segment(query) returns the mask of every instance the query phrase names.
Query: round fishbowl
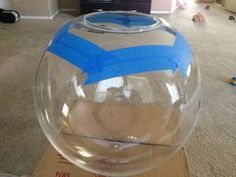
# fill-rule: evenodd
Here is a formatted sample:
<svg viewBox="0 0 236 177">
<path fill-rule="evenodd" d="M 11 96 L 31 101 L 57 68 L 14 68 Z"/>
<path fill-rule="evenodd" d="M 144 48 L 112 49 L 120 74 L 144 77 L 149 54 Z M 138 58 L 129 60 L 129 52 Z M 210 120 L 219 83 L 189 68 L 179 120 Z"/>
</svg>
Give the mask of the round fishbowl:
<svg viewBox="0 0 236 177">
<path fill-rule="evenodd" d="M 94 173 L 109 176 L 127 176 L 137 174 L 152 168 L 164 162 L 181 148 L 192 132 L 196 123 L 200 106 L 200 73 L 198 65 L 190 46 L 182 34 L 173 28 L 164 20 L 155 16 L 135 12 L 115 11 L 97 12 L 78 17 L 68 22 L 57 31 L 48 46 L 39 64 L 36 75 L 34 93 L 37 117 L 44 132 L 51 143 L 64 157 L 77 166 Z"/>
</svg>

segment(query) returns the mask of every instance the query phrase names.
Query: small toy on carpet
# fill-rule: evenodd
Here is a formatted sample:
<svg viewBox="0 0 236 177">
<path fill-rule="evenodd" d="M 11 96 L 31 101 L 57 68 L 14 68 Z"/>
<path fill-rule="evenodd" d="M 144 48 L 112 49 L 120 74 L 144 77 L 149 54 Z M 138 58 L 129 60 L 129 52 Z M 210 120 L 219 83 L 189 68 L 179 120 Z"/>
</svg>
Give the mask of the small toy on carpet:
<svg viewBox="0 0 236 177">
<path fill-rule="evenodd" d="M 193 22 L 204 22 L 205 21 L 204 17 L 201 13 L 197 13 L 199 14 L 194 15 L 192 19 Z"/>
<path fill-rule="evenodd" d="M 228 17 L 228 20 L 235 20 L 235 17 L 231 15 Z"/>
<path fill-rule="evenodd" d="M 210 9 L 210 5 L 209 4 L 205 4 L 204 7 L 207 11 L 208 10 Z"/>
<path fill-rule="evenodd" d="M 176 2 L 176 6 L 182 9 L 186 9 L 187 8 L 187 4 L 186 0 L 177 0 Z"/>
<path fill-rule="evenodd" d="M 230 77 L 228 81 L 231 85 L 236 86 L 236 76 L 231 76 L 233 77 Z"/>
</svg>

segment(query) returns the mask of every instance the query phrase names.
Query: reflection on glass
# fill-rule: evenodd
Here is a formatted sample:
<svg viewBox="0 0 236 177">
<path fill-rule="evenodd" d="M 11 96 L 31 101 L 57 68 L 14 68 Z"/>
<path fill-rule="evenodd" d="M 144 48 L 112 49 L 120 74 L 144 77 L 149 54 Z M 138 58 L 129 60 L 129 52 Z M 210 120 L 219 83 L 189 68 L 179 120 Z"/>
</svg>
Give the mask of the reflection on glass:
<svg viewBox="0 0 236 177">
<path fill-rule="evenodd" d="M 108 92 L 109 94 L 108 89 L 111 88 L 119 88 L 123 86 L 124 84 L 123 78 L 121 77 L 117 77 L 115 78 L 109 79 L 102 81 L 101 81 L 98 83 L 95 95 L 94 101 L 99 102 L 103 102 L 107 97 Z"/>
<path fill-rule="evenodd" d="M 64 103 L 62 110 L 63 115 L 66 117 L 68 116 L 69 110 L 69 109 L 66 103 Z"/>
<path fill-rule="evenodd" d="M 84 157 L 91 157 L 94 156 L 83 148 L 79 146 L 76 146 L 76 148 L 79 154 L 83 156 Z"/>
<path fill-rule="evenodd" d="M 77 158 L 76 160 L 75 158 L 76 162 L 77 162 L 81 164 L 86 165 L 86 162 Z"/>
<path fill-rule="evenodd" d="M 180 99 L 180 98 L 177 87 L 176 88 L 176 84 L 172 84 L 166 83 L 167 88 L 171 97 L 172 104 L 176 102 L 176 101 Z"/>
<path fill-rule="evenodd" d="M 46 109 L 45 110 L 45 116 L 48 123 L 50 123 L 50 121 L 48 113 Z"/>
<path fill-rule="evenodd" d="M 80 84 L 79 86 L 77 83 L 77 79 L 76 76 L 73 76 L 71 79 L 71 81 L 73 85 L 73 87 L 77 96 L 80 97 L 86 98 L 85 97 L 85 95 L 83 90 Z"/>
<path fill-rule="evenodd" d="M 188 76 L 189 78 L 191 71 L 191 65 L 188 65 L 188 67 L 186 71 L 187 78 Z"/>
<path fill-rule="evenodd" d="M 148 78 L 142 77 L 133 76 L 129 76 L 127 77 L 129 88 L 138 92 L 138 96 L 140 96 L 142 100 L 143 103 L 152 103 L 154 102 L 153 97 L 153 93 L 150 85 L 148 80 L 146 79 Z"/>
</svg>

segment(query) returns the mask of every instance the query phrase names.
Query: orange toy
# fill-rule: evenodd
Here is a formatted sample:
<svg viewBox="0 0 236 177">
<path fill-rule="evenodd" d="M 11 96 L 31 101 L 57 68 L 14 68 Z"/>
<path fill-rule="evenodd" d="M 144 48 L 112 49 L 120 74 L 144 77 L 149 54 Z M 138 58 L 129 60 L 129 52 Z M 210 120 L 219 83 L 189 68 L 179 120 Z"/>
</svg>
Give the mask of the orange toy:
<svg viewBox="0 0 236 177">
<path fill-rule="evenodd" d="M 199 14 L 194 15 L 192 19 L 192 21 L 197 22 L 204 22 L 205 21 L 204 17 L 201 13 L 197 13 Z"/>
</svg>

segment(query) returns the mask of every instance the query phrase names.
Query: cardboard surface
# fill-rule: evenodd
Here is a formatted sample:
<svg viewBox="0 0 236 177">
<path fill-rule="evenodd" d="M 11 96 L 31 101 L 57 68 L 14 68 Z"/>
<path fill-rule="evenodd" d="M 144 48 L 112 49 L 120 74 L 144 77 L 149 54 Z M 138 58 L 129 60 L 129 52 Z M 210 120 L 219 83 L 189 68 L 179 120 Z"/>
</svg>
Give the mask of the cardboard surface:
<svg viewBox="0 0 236 177">
<path fill-rule="evenodd" d="M 32 177 L 103 177 L 86 171 L 78 167 L 77 167 L 68 161 L 61 155 L 51 146 L 50 146 L 43 156 L 41 160 L 39 162 L 34 172 L 33 173 Z M 145 173 L 134 176 L 132 177 L 189 177 L 188 172 L 187 165 L 184 153 L 182 149 L 177 153 L 176 152 L 175 156 L 170 159 L 166 162 L 160 166 Z"/>
<path fill-rule="evenodd" d="M 146 159 L 161 159 L 170 151 L 173 146 L 178 145 L 181 140 L 179 129 L 175 127 L 178 125 L 179 113 L 175 111 L 168 111 L 160 107 L 149 105 L 136 105 L 113 103 L 105 103 L 101 104 L 87 101 L 72 101 L 71 104 L 67 103 L 69 112 L 65 112 L 65 116 L 60 120 L 61 126 L 58 135 L 57 143 L 61 141 L 65 144 L 72 147 L 69 152 L 75 154 L 82 158 L 79 152 L 81 151 L 80 145 L 88 152 L 95 153 L 97 158 L 101 157 L 109 159 L 135 157 L 145 152 L 145 157 L 143 160 L 134 161 L 136 166 L 143 168 Z M 69 162 L 51 146 L 46 152 L 39 163 L 32 177 L 96 177 L 100 176 L 83 170 Z M 184 153 L 181 149 L 172 159 L 160 166 L 154 169 L 142 174 L 133 177 L 188 177 L 188 172 Z M 102 170 L 104 169 L 118 171 L 123 169 L 118 165 L 114 166 L 110 163 L 101 161 L 97 169 Z M 140 99 L 138 95 L 132 95 L 136 99 Z M 147 135 L 152 134 L 146 139 L 142 139 Z M 118 91 L 109 89 L 112 92 Z M 101 98 L 101 95 L 96 96 Z"/>
</svg>

